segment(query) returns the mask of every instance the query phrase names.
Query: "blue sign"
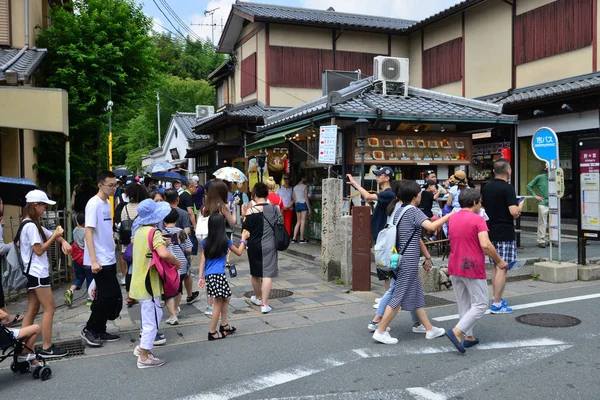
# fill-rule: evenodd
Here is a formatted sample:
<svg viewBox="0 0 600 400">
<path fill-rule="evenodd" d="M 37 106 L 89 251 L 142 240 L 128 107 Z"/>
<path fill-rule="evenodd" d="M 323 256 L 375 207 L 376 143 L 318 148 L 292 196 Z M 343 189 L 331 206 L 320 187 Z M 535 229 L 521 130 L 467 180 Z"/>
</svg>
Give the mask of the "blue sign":
<svg viewBox="0 0 600 400">
<path fill-rule="evenodd" d="M 551 128 L 544 127 L 537 130 L 532 139 L 532 149 L 535 156 L 539 159 L 548 163 L 550 168 L 554 169 L 558 167 L 558 139 L 556 134 Z"/>
</svg>

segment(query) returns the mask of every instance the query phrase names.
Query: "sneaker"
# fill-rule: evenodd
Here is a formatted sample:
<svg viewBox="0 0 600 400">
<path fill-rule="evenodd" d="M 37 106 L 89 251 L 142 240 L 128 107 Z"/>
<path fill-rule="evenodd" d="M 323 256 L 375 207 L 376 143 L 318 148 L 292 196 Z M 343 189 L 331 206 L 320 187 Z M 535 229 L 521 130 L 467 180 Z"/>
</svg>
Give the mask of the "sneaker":
<svg viewBox="0 0 600 400">
<path fill-rule="evenodd" d="M 98 335 L 97 335 L 93 332 L 85 328 L 81 331 L 80 335 L 85 342 L 90 346 L 94 347 L 98 347 L 102 345 L 102 341 Z"/>
<path fill-rule="evenodd" d="M 368 329 L 372 332 L 376 331 L 379 326 L 379 323 L 375 323 L 374 321 L 370 321 L 370 322 L 368 325 Z M 386 330 L 388 332 L 392 329 L 389 327 L 387 327 Z"/>
<path fill-rule="evenodd" d="M 153 344 L 156 346 L 162 345 L 166 343 L 166 338 L 164 334 L 160 333 L 157 332 L 155 339 Z"/>
<path fill-rule="evenodd" d="M 191 296 L 187 296 L 186 300 L 188 305 L 190 305 L 194 303 L 198 298 L 200 293 L 199 291 L 195 291 L 194 293 L 193 291 Z"/>
<path fill-rule="evenodd" d="M 137 362 L 137 367 L 140 369 L 158 367 L 162 366 L 166 364 L 166 361 L 153 356 L 150 356 L 144 361 L 143 362 L 139 356 Z"/>
<path fill-rule="evenodd" d="M 65 350 L 57 348 L 53 343 L 48 349 L 43 349 L 39 351 L 39 355 L 44 359 L 57 358 L 65 357 L 69 352 Z"/>
<path fill-rule="evenodd" d="M 64 298 L 64 302 L 65 306 L 70 307 L 72 306 L 73 302 L 73 292 L 69 289 L 65 291 Z"/>
<path fill-rule="evenodd" d="M 538 243 L 538 247 L 543 248 L 547 247 L 546 246 L 546 244 L 544 243 Z"/>
<path fill-rule="evenodd" d="M 262 306 L 262 302 L 261 299 L 257 299 L 256 296 L 252 295 L 250 299 L 252 303 L 258 306 Z"/>
<path fill-rule="evenodd" d="M 382 299 L 383 298 L 377 298 L 373 301 L 376 303 L 380 303 Z"/>
<path fill-rule="evenodd" d="M 398 339 L 394 338 L 392 338 L 388 332 L 381 333 L 377 330 L 376 330 L 373 335 L 373 339 L 381 343 L 386 344 L 396 344 L 398 343 Z"/>
<path fill-rule="evenodd" d="M 291 242 L 292 243 L 296 244 L 297 242 L 298 244 L 298 240 L 296 239 L 292 239 Z"/>
<path fill-rule="evenodd" d="M 413 323 L 412 332 L 415 333 L 426 334 L 427 332 L 427 331 L 424 326 L 425 325 L 418 323 L 420 324 L 415 326 Z"/>
<path fill-rule="evenodd" d="M 120 340 L 120 337 L 121 336 L 112 334 L 105 332 L 99 335 L 100 340 L 103 342 L 114 342 Z"/>
<path fill-rule="evenodd" d="M 507 306 L 506 303 L 502 304 L 502 302 L 500 306 L 495 306 L 493 303 L 490 309 L 490 313 L 493 314 L 501 314 L 512 313 L 513 311 L 513 309 Z"/>
<path fill-rule="evenodd" d="M 501 304 L 504 306 L 508 305 L 507 304 L 506 300 L 503 298 L 501 298 Z"/>
<path fill-rule="evenodd" d="M 166 323 L 173 326 L 178 325 L 179 325 L 178 318 L 176 317 L 172 317 L 174 318 L 168 318 L 166 321 Z"/>
<path fill-rule="evenodd" d="M 272 307 L 268 305 L 262 305 L 261 307 L 261 311 L 263 314 L 270 313 L 268 312 L 272 311 Z"/>
<path fill-rule="evenodd" d="M 209 306 L 207 307 L 206 308 L 206 309 L 204 313 L 208 316 L 212 316 L 213 312 L 213 307 Z"/>
<path fill-rule="evenodd" d="M 123 286 L 127 285 L 126 284 L 126 278 L 124 277 L 123 276 L 120 280 L 120 284 Z"/>
<path fill-rule="evenodd" d="M 373 309 L 378 309 L 379 307 L 379 303 L 376 303 L 373 305 Z"/>
<path fill-rule="evenodd" d="M 426 339 L 434 339 L 443 336 L 446 332 L 444 328 L 432 327 L 432 329 L 428 331 L 426 331 Z"/>
<path fill-rule="evenodd" d="M 298 243 L 303 244 L 305 244 L 309 242 L 305 239 L 301 239 Z"/>
<path fill-rule="evenodd" d="M 93 302 L 94 301 L 90 298 L 87 298 L 86 301 L 86 306 L 91 307 L 91 306 Z"/>
<path fill-rule="evenodd" d="M 137 345 L 134 350 L 133 353 L 133 354 L 135 357 L 139 357 L 141 353 L 141 349 L 140 345 Z M 149 355 L 149 357 L 156 358 L 156 356 L 150 350 Z"/>
<path fill-rule="evenodd" d="M 176 314 L 178 317 L 181 311 L 181 308 L 178 306 L 177 312 Z"/>
</svg>

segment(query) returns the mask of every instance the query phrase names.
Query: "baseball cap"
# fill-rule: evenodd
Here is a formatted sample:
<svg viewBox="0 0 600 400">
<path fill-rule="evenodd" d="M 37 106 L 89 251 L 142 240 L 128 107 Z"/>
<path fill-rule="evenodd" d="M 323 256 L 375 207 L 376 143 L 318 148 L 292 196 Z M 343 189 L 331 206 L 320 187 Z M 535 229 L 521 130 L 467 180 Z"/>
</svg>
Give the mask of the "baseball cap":
<svg viewBox="0 0 600 400">
<path fill-rule="evenodd" d="M 27 193 L 26 198 L 26 202 L 29 203 L 44 203 L 50 205 L 54 205 L 57 203 L 54 201 L 50 200 L 45 192 L 36 189 L 31 191 Z"/>
<path fill-rule="evenodd" d="M 429 186 L 434 185 L 437 187 L 437 183 L 435 181 L 431 180 L 427 180 L 423 186 L 423 189 L 427 189 Z"/>
<path fill-rule="evenodd" d="M 199 177 L 196 175 L 191 178 L 191 179 L 196 182 L 199 182 Z"/>
<path fill-rule="evenodd" d="M 461 170 L 457 170 L 454 174 L 455 179 L 457 182 L 458 183 L 466 182 L 466 176 L 465 172 Z"/>
<path fill-rule="evenodd" d="M 379 170 L 373 171 L 373 174 L 378 175 L 387 175 L 392 181 L 394 178 L 394 174 L 393 170 L 389 167 L 384 167 L 386 166 L 382 167 Z"/>
</svg>

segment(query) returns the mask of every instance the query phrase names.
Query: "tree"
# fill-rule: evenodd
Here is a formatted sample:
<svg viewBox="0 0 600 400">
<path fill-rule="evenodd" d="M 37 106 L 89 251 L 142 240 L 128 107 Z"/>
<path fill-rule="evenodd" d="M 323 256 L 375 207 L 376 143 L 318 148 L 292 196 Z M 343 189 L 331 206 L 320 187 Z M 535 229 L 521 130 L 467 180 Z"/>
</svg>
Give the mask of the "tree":
<svg viewBox="0 0 600 400">
<path fill-rule="evenodd" d="M 156 67 L 160 67 L 151 33 L 152 21 L 133 0 L 74 0 L 63 6 L 55 6 L 50 10 L 51 26 L 46 29 L 42 28 L 37 42 L 39 47 L 48 48 L 48 59 L 43 65 L 43 78 L 47 86 L 66 89 L 69 94 L 69 114 L 71 150 L 72 182 L 88 181 L 100 169 L 106 168 L 106 137 L 108 132 L 105 108 L 109 99 L 113 101 L 115 110 L 130 108 L 134 102 L 147 96 L 148 88 L 156 87 L 158 79 Z M 64 177 L 64 156 L 59 156 L 56 147 L 53 151 L 45 151 L 56 145 L 57 138 L 51 135 L 41 135 L 38 161 L 39 178 L 41 182 L 59 184 Z"/>
</svg>

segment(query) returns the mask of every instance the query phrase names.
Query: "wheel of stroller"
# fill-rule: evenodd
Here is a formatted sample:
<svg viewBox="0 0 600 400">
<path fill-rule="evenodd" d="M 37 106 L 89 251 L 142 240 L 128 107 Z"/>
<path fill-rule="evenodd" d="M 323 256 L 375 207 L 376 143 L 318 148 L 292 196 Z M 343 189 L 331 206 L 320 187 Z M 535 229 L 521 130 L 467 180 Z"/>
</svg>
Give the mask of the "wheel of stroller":
<svg viewBox="0 0 600 400">
<path fill-rule="evenodd" d="M 38 366 L 35 367 L 32 374 L 34 379 L 39 379 L 40 377 L 40 371 L 41 371 L 43 367 L 38 365 Z"/>
<path fill-rule="evenodd" d="M 16 365 L 18 365 L 18 369 L 21 374 L 25 374 L 30 372 L 30 367 L 29 362 L 20 362 Z"/>
<path fill-rule="evenodd" d="M 44 381 L 50 379 L 52 371 L 51 371 L 50 367 L 43 367 L 40 372 L 40 377 L 42 381 Z"/>
<path fill-rule="evenodd" d="M 18 372 L 18 368 L 17 363 L 13 361 L 11 364 L 10 368 L 13 373 L 14 371 L 14 373 Z"/>
</svg>

